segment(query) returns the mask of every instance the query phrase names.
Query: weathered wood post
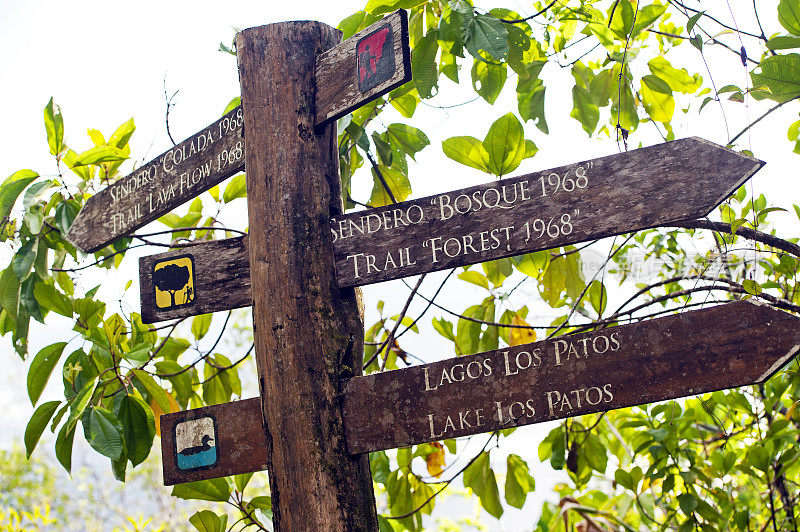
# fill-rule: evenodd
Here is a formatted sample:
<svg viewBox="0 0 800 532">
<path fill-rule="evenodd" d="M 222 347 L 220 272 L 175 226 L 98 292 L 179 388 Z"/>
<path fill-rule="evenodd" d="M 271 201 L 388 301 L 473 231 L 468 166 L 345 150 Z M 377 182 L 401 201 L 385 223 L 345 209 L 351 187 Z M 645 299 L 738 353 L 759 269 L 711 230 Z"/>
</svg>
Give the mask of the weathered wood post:
<svg viewBox="0 0 800 532">
<path fill-rule="evenodd" d="M 247 29 L 236 37 L 244 122 L 250 238 L 250 263 L 256 357 L 268 447 L 267 452 L 274 521 L 277 530 L 378 530 L 368 455 L 349 456 L 346 452 L 340 401 L 339 380 L 344 368 L 359 368 L 363 351 L 363 327 L 355 290 L 336 287 L 329 218 L 342 212 L 335 123 L 315 130 L 315 55 L 337 44 L 341 38 L 337 30 L 319 22 L 288 22 Z"/>
</svg>

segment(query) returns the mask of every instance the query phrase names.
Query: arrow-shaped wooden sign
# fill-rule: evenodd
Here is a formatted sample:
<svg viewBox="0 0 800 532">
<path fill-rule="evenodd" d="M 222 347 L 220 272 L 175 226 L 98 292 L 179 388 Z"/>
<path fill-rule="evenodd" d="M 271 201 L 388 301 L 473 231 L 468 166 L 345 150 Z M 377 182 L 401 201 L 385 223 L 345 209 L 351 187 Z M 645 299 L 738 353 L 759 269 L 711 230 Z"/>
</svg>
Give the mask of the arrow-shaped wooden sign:
<svg viewBox="0 0 800 532">
<path fill-rule="evenodd" d="M 337 284 L 342 287 L 361 285 L 508 257 L 705 216 L 758 170 L 765 163 L 702 139 L 693 137 L 433 196 L 334 217 L 330 224 L 335 253 Z"/>
<path fill-rule="evenodd" d="M 694 137 L 624 153 L 389 206 L 339 216 L 330 220 L 339 286 L 360 285 L 510 256 L 701 217 L 713 209 L 761 167 L 763 162 Z M 140 259 L 141 314 L 145 323 L 246 306 L 251 301 L 247 237 L 239 237 Z M 153 266 L 182 253 L 196 257 L 195 304 L 172 303 L 155 282 Z M 215 259 L 198 258 L 209 255 Z"/>
<path fill-rule="evenodd" d="M 800 317 L 747 301 L 741 301 L 594 332 L 572 335 L 408 368 L 352 378 L 344 386 L 343 411 L 348 452 L 358 453 L 406 446 L 698 394 L 762 382 L 781 368 L 800 349 Z"/>
<path fill-rule="evenodd" d="M 74 221 L 66 237 L 83 252 L 93 252 L 134 231 L 195 197 L 234 174 L 244 170 L 243 108 L 239 106 L 212 124 L 88 199 Z M 316 57 L 316 125 L 320 126 L 342 116 L 372 100 L 411 80 L 411 56 L 408 31 L 408 16 L 406 10 L 398 10 Z"/>
</svg>

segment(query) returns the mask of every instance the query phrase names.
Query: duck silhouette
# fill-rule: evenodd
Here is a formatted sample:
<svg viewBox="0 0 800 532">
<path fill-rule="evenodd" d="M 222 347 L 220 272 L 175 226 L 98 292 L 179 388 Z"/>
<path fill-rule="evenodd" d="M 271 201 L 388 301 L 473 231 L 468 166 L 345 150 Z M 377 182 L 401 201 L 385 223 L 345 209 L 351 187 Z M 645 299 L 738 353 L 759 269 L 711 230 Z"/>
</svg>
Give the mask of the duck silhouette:
<svg viewBox="0 0 800 532">
<path fill-rule="evenodd" d="M 189 456 L 197 454 L 211 449 L 209 442 L 215 440 L 208 435 L 204 435 L 201 440 L 202 444 L 197 446 L 189 447 L 185 448 L 177 454 L 185 456 Z"/>
</svg>

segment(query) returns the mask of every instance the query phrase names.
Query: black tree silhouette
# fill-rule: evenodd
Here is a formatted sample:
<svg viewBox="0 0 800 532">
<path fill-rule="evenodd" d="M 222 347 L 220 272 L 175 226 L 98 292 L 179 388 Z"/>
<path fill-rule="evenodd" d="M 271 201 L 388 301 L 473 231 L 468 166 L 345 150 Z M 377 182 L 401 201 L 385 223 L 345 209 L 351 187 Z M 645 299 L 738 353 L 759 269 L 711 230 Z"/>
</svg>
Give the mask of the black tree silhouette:
<svg viewBox="0 0 800 532">
<path fill-rule="evenodd" d="M 190 273 L 188 266 L 180 266 L 176 264 L 169 264 L 153 272 L 153 278 L 155 286 L 160 290 L 169 292 L 171 296 L 171 306 L 175 306 L 175 296 L 176 292 L 182 289 L 189 283 Z M 186 303 L 190 302 L 188 295 Z"/>
</svg>

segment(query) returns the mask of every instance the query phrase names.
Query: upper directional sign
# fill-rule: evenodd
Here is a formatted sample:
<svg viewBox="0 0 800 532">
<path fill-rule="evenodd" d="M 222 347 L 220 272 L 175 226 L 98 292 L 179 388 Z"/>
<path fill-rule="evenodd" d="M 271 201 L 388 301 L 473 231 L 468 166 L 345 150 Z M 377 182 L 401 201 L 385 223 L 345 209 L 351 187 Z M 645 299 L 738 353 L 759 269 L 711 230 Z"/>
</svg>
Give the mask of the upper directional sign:
<svg viewBox="0 0 800 532">
<path fill-rule="evenodd" d="M 322 53 L 317 60 L 316 69 L 317 102 L 316 115 L 317 125 L 340 117 L 412 79 L 407 11 L 400 9 L 359 32 L 335 47 Z"/>
<path fill-rule="evenodd" d="M 149 223 L 234 174 L 244 169 L 243 108 L 239 106 L 209 126 L 100 192 L 88 200 L 73 223 L 67 238 L 84 252 L 93 252 Z M 327 123 L 411 80 L 411 55 L 409 43 L 407 11 L 400 10 L 391 14 L 317 57 L 316 72 L 316 125 Z"/>
<path fill-rule="evenodd" d="M 88 199 L 71 226 L 67 238 L 77 247 L 85 252 L 93 252 L 149 223 L 243 169 L 244 163 L 244 143 L 242 126 L 243 112 L 241 107 L 237 107 L 217 121 Z"/>
<path fill-rule="evenodd" d="M 708 141 L 693 137 L 438 195 L 334 217 L 330 224 L 334 246 L 338 286 L 355 286 L 502 258 L 623 233 L 631 232 L 704 216 L 733 192 L 764 164 L 760 160 L 728 150 Z"/>
<path fill-rule="evenodd" d="M 533 343 L 408 368 L 352 378 L 344 386 L 343 411 L 348 452 L 358 453 L 406 446 L 686 396 L 762 382 L 782 367 L 800 349 L 800 317 L 746 301 L 742 301 L 588 333 L 564 336 Z"/>
</svg>

